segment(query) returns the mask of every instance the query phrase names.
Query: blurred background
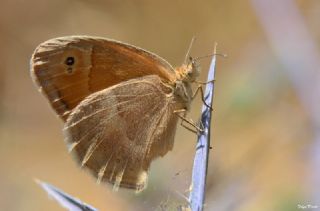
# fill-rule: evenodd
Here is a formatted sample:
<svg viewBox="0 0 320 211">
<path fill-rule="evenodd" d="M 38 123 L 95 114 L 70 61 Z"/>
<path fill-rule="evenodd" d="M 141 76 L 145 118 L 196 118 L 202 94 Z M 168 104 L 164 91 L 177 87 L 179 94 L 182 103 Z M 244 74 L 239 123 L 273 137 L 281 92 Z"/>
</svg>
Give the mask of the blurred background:
<svg viewBox="0 0 320 211">
<path fill-rule="evenodd" d="M 198 37 L 190 54 L 195 57 L 212 53 L 214 42 L 218 42 L 218 52 L 228 54 L 228 58 L 218 58 L 215 88 L 212 141 L 207 182 L 206 210 L 298 210 L 300 206 L 320 206 L 320 112 L 318 107 L 320 103 L 320 0 L 271 0 L 223 1 L 213 0 L 195 1 L 187 0 L 155 1 L 139 0 L 135 1 L 99 0 L 84 1 L 68 0 L 14 0 L 2 0 L 0 11 L 0 158 L 0 210 L 64 210 L 56 202 L 49 200 L 47 195 L 34 181 L 35 177 L 52 184 L 92 205 L 100 210 L 176 210 L 179 205 L 188 204 L 184 197 L 188 195 L 196 139 L 195 135 L 180 127 L 177 132 L 174 150 L 152 164 L 147 190 L 138 195 L 127 191 L 112 192 L 112 187 L 108 185 L 97 185 L 91 175 L 80 169 L 68 154 L 62 136 L 62 123 L 51 109 L 43 96 L 38 92 L 29 75 L 29 60 L 36 46 L 47 39 L 69 35 L 94 35 L 123 41 L 149 50 L 168 60 L 174 66 L 181 66 L 192 36 Z M 191 117 L 198 120 L 201 108 L 201 98 L 193 101 Z M 205 81 L 210 59 L 202 59 L 201 80 Z"/>
</svg>

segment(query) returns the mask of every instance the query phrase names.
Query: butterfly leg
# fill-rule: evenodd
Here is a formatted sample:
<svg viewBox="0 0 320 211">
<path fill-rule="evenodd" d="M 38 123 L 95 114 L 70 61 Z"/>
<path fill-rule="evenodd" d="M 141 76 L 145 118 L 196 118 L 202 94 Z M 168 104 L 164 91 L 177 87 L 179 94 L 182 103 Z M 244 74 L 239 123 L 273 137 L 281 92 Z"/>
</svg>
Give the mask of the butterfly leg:
<svg viewBox="0 0 320 211">
<path fill-rule="evenodd" d="M 203 124 L 200 124 L 200 127 L 196 125 L 192 119 L 187 119 L 186 117 L 187 113 L 186 111 L 188 110 L 184 109 L 178 109 L 180 110 L 175 110 L 174 113 L 178 115 L 178 117 L 182 120 L 180 124 L 182 126 L 188 130 L 192 132 L 197 134 L 203 132 L 203 127 L 201 125 Z M 189 125 L 193 127 L 193 128 L 188 127 L 187 125 L 183 124 L 185 122 L 189 124 Z M 183 115 L 180 114 L 183 113 Z"/>
<path fill-rule="evenodd" d="M 212 107 L 205 102 L 204 93 L 202 85 L 206 84 L 207 83 L 211 83 L 215 81 L 213 79 L 212 81 L 204 82 L 198 82 L 196 83 L 200 83 L 197 88 L 192 97 L 192 100 L 195 98 L 199 91 L 200 91 L 201 95 L 202 102 L 207 106 L 205 107 L 207 107 L 212 111 L 213 111 Z"/>
<path fill-rule="evenodd" d="M 195 83 L 205 85 L 209 83 L 211 83 L 215 82 L 215 79 L 208 81 L 205 82 L 199 81 L 196 80 Z"/>
</svg>

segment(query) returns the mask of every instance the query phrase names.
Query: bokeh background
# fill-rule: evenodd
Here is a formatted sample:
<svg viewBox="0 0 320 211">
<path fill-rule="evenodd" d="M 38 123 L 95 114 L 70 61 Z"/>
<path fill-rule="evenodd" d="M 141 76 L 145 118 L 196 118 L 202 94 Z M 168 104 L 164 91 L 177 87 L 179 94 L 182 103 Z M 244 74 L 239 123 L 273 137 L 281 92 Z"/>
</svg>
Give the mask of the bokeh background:
<svg viewBox="0 0 320 211">
<path fill-rule="evenodd" d="M 194 35 L 198 38 L 191 51 L 192 57 L 202 56 L 212 52 L 214 42 L 218 42 L 218 52 L 228 54 L 228 58 L 218 58 L 215 91 L 212 140 L 207 186 L 206 210 L 299 210 L 299 206 L 320 206 L 320 115 L 319 111 L 320 91 L 320 0 L 268 0 L 226 1 L 211 0 L 197 1 L 186 0 L 156 1 L 138 0 L 134 1 L 100 0 L 83 1 L 69 0 L 1 0 L 0 17 L 0 210 L 64 210 L 56 202 L 49 200 L 47 194 L 34 182 L 35 178 L 48 182 L 79 198 L 101 210 L 174 210 L 180 205 L 187 203 L 184 197 L 188 195 L 196 136 L 183 128 L 178 128 L 174 150 L 163 158 L 155 161 L 152 166 L 147 190 L 138 195 L 126 191 L 112 192 L 110 185 L 97 185 L 91 176 L 79 168 L 68 154 L 64 144 L 61 129 L 63 125 L 33 84 L 29 75 L 29 62 L 32 52 L 39 43 L 54 37 L 69 35 L 92 35 L 111 38 L 136 45 L 156 53 L 169 61 L 174 66 L 181 65 L 191 39 Z M 190 116 L 197 120 L 201 109 L 201 100 L 197 99 L 193 104 Z M 210 59 L 203 59 L 201 80 L 205 80 Z"/>
</svg>

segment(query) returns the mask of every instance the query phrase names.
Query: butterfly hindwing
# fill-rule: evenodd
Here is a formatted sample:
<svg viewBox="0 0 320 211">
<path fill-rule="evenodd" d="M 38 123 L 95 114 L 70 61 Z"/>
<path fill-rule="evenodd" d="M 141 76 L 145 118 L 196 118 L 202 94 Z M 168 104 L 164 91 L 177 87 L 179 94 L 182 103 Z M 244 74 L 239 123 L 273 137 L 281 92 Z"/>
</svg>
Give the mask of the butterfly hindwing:
<svg viewBox="0 0 320 211">
<path fill-rule="evenodd" d="M 75 108 L 66 121 L 64 129 L 65 139 L 71 151 L 82 166 L 87 168 L 97 177 L 99 181 L 107 181 L 116 185 L 115 187 L 125 187 L 138 190 L 142 190 L 146 186 L 147 174 L 151 161 L 156 157 L 165 155 L 168 151 L 172 149 L 177 120 L 177 116 L 173 114 L 173 109 L 179 109 L 179 103 L 177 103 L 171 89 L 163 84 L 160 77 L 155 75 L 151 75 L 129 80 L 102 90 L 87 97 Z"/>
</svg>

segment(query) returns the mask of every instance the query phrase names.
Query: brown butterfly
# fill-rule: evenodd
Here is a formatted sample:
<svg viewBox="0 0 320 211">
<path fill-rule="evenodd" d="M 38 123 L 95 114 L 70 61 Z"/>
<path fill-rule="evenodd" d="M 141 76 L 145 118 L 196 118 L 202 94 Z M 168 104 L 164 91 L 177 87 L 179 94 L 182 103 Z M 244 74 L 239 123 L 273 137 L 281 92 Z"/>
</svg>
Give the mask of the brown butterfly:
<svg viewBox="0 0 320 211">
<path fill-rule="evenodd" d="M 41 91 L 47 98 L 52 107 L 64 122 L 64 136 L 69 149 L 75 156 L 80 165 L 89 169 L 98 180 L 112 183 L 116 189 L 121 186 L 139 191 L 145 188 L 147 181 L 147 173 L 152 161 L 159 156 L 163 156 L 173 148 L 174 136 L 178 119 L 180 118 L 194 126 L 197 130 L 201 129 L 184 117 L 195 94 L 191 86 L 200 74 L 194 59 L 175 69 L 167 62 L 155 54 L 134 46 L 113 40 L 87 36 L 70 36 L 48 40 L 37 47 L 31 59 L 31 75 Z"/>
</svg>

